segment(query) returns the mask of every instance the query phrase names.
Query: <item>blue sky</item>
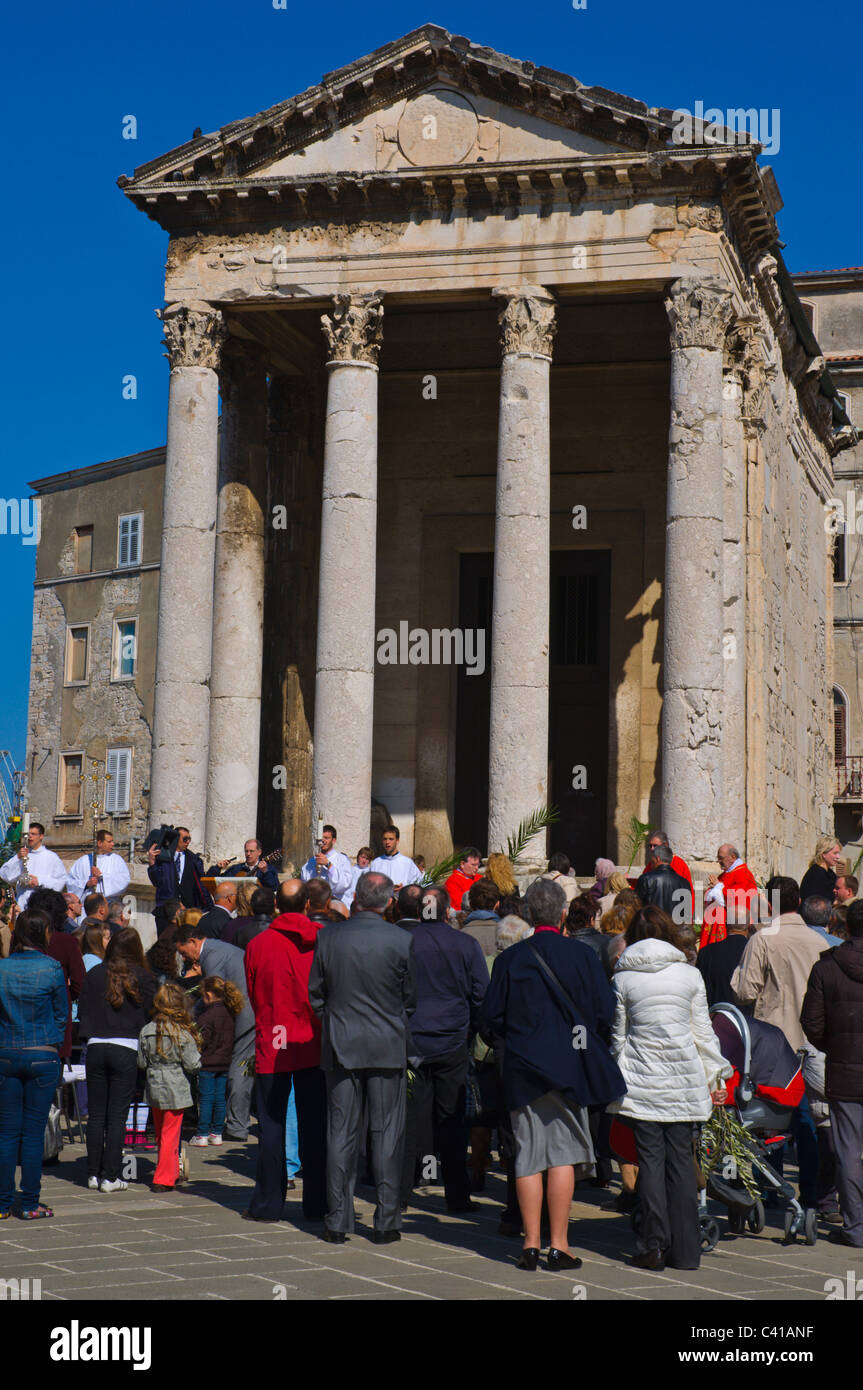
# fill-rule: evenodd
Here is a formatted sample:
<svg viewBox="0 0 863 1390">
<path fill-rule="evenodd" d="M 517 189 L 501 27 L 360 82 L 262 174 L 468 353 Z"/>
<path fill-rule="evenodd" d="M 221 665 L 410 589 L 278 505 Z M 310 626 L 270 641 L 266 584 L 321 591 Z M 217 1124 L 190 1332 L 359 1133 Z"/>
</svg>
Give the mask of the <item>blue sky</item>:
<svg viewBox="0 0 863 1390">
<path fill-rule="evenodd" d="M 862 263 L 858 69 L 863 19 L 849 1 L 824 11 L 798 0 L 729 0 L 721 5 L 593 0 L 577 11 L 570 0 L 540 0 L 537 4 L 383 0 L 374 5 L 289 1 L 279 10 L 268 0 L 150 0 L 145 6 L 90 0 L 83 7 L 46 2 L 8 11 L 4 24 L 7 57 L 2 94 L 6 145 L 4 435 L 0 497 L 22 497 L 30 479 L 160 445 L 164 441 L 168 375 L 154 310 L 163 303 L 162 273 L 167 236 L 119 193 L 116 177 L 188 139 L 197 125 L 208 132 L 300 92 L 328 72 L 429 21 L 511 55 L 571 73 L 580 80 L 671 108 L 755 106 L 781 112 L 781 145 L 772 163 L 786 204 L 778 218 L 787 262 L 794 271 Z M 6 662 L 0 741 L 20 765 L 25 746 L 34 554 L 17 536 L 0 535 L 5 598 L 1 631 Z M 137 376 L 137 400 L 122 400 L 122 377 Z M 123 117 L 136 116 L 138 140 L 122 139 Z"/>
</svg>

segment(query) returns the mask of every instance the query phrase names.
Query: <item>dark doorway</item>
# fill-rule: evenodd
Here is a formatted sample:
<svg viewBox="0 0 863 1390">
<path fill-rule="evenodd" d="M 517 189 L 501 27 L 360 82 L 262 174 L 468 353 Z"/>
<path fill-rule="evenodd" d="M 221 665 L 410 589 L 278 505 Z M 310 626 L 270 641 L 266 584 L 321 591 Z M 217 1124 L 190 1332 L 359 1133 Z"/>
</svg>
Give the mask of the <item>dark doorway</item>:
<svg viewBox="0 0 863 1390">
<path fill-rule="evenodd" d="M 560 821 L 550 829 L 549 845 L 568 854 L 579 874 L 590 874 L 596 858 L 606 852 L 608 749 L 608 677 L 610 589 L 610 555 L 603 551 L 554 551 L 551 555 L 549 754 L 549 798 L 560 810 Z M 459 625 L 463 628 L 486 628 L 486 670 L 480 677 L 458 670 L 457 699 L 455 798 L 453 831 L 456 844 L 475 843 L 485 852 L 488 814 L 488 765 L 493 555 L 485 552 L 460 556 Z M 520 655 L 515 650 L 511 659 L 517 664 Z"/>
<path fill-rule="evenodd" d="M 493 557 L 491 553 L 469 553 L 460 556 L 459 611 L 458 623 L 461 629 L 484 629 L 486 662 L 483 674 L 468 675 L 464 666 L 458 667 L 457 686 L 456 758 L 453 833 L 455 845 L 473 844 L 487 854 L 489 777 L 488 770 L 488 755 L 490 731 L 491 637 L 493 578 Z"/>
</svg>

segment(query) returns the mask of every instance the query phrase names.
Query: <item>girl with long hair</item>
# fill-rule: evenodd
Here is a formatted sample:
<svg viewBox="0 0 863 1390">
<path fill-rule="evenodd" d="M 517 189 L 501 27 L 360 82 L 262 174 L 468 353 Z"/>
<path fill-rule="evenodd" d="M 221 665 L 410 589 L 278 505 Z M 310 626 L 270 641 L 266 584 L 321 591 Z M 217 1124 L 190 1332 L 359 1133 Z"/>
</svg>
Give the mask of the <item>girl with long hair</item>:
<svg viewBox="0 0 863 1390">
<path fill-rule="evenodd" d="M 167 981 L 156 991 L 152 1020 L 141 1030 L 137 1055 L 138 1064 L 147 1073 L 147 1096 L 152 1110 L 158 1146 L 158 1157 L 152 1185 L 153 1192 L 172 1191 L 181 1180 L 179 1158 L 183 1111 L 193 1105 L 189 1077 L 201 1069 L 200 1035 L 189 1015 L 185 993 L 177 982 Z"/>
<path fill-rule="evenodd" d="M 133 927 L 123 927 L 112 936 L 105 949 L 105 958 L 87 972 L 79 1000 L 79 1025 L 82 1038 L 87 1038 L 86 1071 L 89 1114 L 87 1131 L 88 1186 L 107 1194 L 126 1189 L 128 1185 L 120 1173 L 127 1114 L 134 1098 L 137 1075 L 138 1037 L 151 1012 L 156 984 L 146 962 L 140 936 Z"/>
</svg>

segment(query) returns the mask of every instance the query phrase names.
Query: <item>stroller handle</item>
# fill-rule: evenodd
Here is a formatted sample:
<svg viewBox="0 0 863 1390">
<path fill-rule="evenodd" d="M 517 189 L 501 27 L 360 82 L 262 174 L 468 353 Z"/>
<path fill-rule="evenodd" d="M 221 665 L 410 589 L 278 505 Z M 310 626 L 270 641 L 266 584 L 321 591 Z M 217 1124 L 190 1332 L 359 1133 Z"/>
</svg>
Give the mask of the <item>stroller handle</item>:
<svg viewBox="0 0 863 1390">
<path fill-rule="evenodd" d="M 751 1081 L 751 1039 L 747 1021 L 738 1007 L 730 1003 L 720 1002 L 710 1007 L 709 1012 L 711 1018 L 717 1014 L 721 1014 L 729 1018 L 734 1024 L 742 1040 L 744 1048 L 744 1061 L 739 1090 L 740 1098 L 744 1105 L 749 1102 L 754 1094 L 754 1088 Z"/>
</svg>

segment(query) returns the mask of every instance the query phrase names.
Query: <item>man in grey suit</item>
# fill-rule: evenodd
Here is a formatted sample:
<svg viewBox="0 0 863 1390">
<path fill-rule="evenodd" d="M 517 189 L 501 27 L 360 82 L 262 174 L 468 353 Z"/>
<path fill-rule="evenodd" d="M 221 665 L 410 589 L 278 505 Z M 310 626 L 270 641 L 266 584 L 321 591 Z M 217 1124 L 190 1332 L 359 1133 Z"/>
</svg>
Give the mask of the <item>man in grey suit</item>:
<svg viewBox="0 0 863 1390">
<path fill-rule="evenodd" d="M 309 982 L 310 1005 L 322 1019 L 321 1065 L 326 1077 L 328 1108 L 327 1190 L 328 1206 L 324 1239 L 340 1245 L 354 1229 L 353 1201 L 361 1142 L 364 1106 L 368 1111 L 372 1166 L 377 1196 L 373 1241 L 381 1245 L 401 1239 L 400 1181 L 405 1133 L 408 1018 L 417 1004 L 412 935 L 382 919 L 393 896 L 393 882 L 382 873 L 368 872 L 359 879 L 354 900 L 355 914 L 344 922 L 327 924 L 318 934 Z"/>
<path fill-rule="evenodd" d="M 227 1077 L 227 1099 L 225 1129 L 225 1138 L 241 1141 L 248 1140 L 254 1073 L 247 1074 L 243 1065 L 255 1056 L 255 1018 L 249 1002 L 245 971 L 245 955 L 242 949 L 203 934 L 200 923 L 196 926 L 178 928 L 175 940 L 177 950 L 188 964 L 199 963 L 202 976 L 215 975 L 231 982 L 242 994 L 247 1003 L 235 1019 L 234 1043 L 231 1062 Z"/>
</svg>

